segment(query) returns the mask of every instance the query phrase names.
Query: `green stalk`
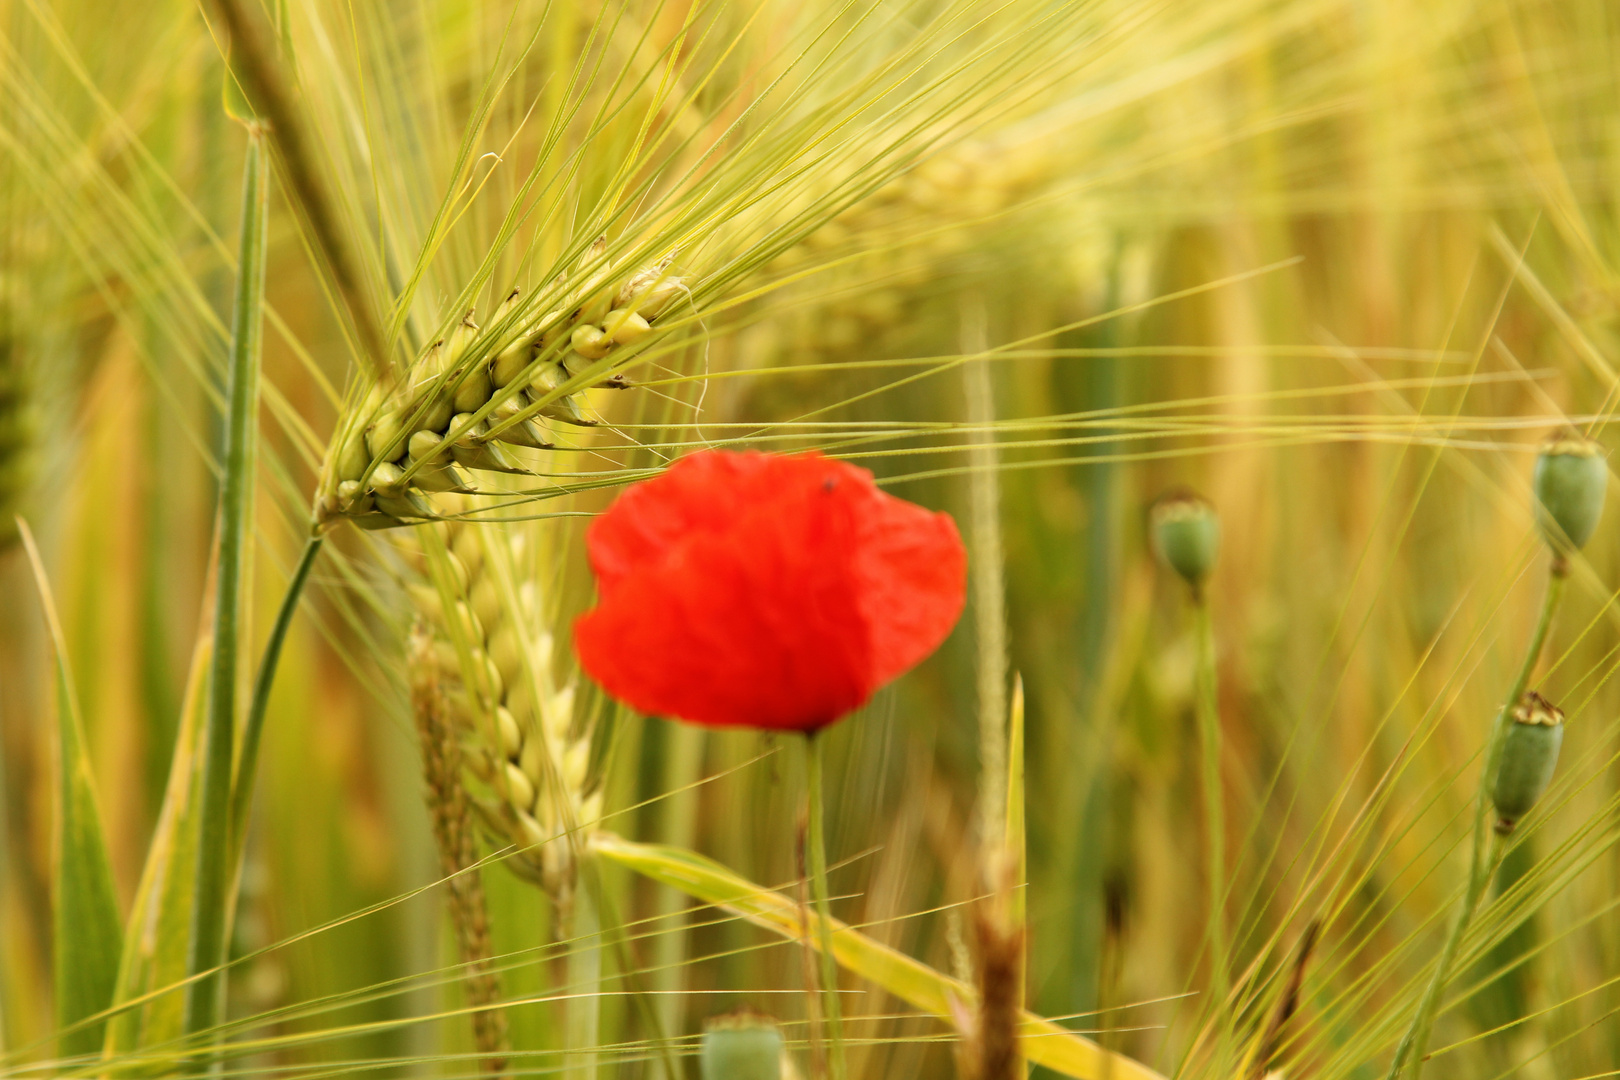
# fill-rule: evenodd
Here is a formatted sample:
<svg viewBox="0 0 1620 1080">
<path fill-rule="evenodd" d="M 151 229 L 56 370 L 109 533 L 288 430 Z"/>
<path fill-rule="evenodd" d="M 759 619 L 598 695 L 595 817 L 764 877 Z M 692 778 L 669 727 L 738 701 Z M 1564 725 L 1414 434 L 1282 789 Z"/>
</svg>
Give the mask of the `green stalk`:
<svg viewBox="0 0 1620 1080">
<path fill-rule="evenodd" d="M 245 845 L 246 828 L 251 807 L 257 756 L 270 695 L 284 642 L 309 575 L 322 545 L 323 537 L 311 535 L 291 576 L 256 675 L 252 696 L 242 734 L 242 743 L 231 792 L 230 833 L 230 866 L 234 875 L 239 869 Z"/>
<path fill-rule="evenodd" d="M 806 734 L 808 825 L 807 841 L 813 901 L 817 910 L 822 988 L 831 1043 L 830 1072 L 832 1080 L 844 1080 L 847 1073 L 838 990 L 837 965 L 832 945 L 832 925 L 828 895 L 824 830 L 823 761 L 823 742 L 814 731 Z"/>
<path fill-rule="evenodd" d="M 565 1075 L 574 1080 L 595 1080 L 598 1070 L 595 1049 L 599 1044 L 602 969 L 601 920 L 591 889 L 575 886 L 569 902 L 567 977 L 569 993 L 565 1008 L 568 1056 Z"/>
<path fill-rule="evenodd" d="M 663 769 L 660 790 L 671 793 L 662 804 L 661 830 L 663 841 L 676 847 L 691 848 L 697 835 L 698 793 L 688 789 L 701 777 L 705 730 L 688 724 L 664 724 L 661 729 Z M 655 1001 L 661 1029 L 665 1032 L 682 1030 L 687 950 L 685 899 L 678 889 L 660 885 L 655 902 L 659 933 L 653 944 L 654 986 L 659 993 Z M 681 1074 L 666 1067 L 664 1080 L 682 1080 Z"/>
<path fill-rule="evenodd" d="M 1228 995 L 1228 948 L 1224 916 L 1225 876 L 1226 871 L 1224 810 L 1220 774 L 1221 749 L 1214 635 L 1209 602 L 1201 589 L 1195 589 L 1194 604 L 1196 615 L 1198 658 L 1196 708 L 1202 759 L 1202 776 L 1207 862 L 1207 893 L 1211 966 L 1212 1016 L 1225 1008 Z"/>
<path fill-rule="evenodd" d="M 226 958 L 230 872 L 230 806 L 233 775 L 238 657 L 244 570 L 254 476 L 255 426 L 261 350 L 267 204 L 267 178 L 261 131 L 250 129 L 243 188 L 242 223 L 227 395 L 227 410 L 219 518 L 220 537 L 213 632 L 214 646 L 209 678 L 201 798 L 201 827 L 186 973 L 195 980 L 186 988 L 184 1031 L 189 1037 L 212 1030 L 222 1017 L 225 985 L 220 969 Z M 195 1072 L 206 1067 L 205 1057 L 192 1061 Z"/>
<path fill-rule="evenodd" d="M 1490 785 L 1495 774 L 1508 725 L 1510 711 L 1524 693 L 1538 661 L 1567 580 L 1567 563 L 1556 556 L 1553 562 L 1539 620 L 1509 695 L 1494 717 L 1475 799 L 1471 861 L 1467 888 L 1417 1010 L 1398 1048 L 1386 1080 L 1398 1080 L 1410 1062 L 1410 1080 L 1420 1080 L 1427 1046 L 1437 1014 L 1439 1002 L 1464 935 L 1496 868 L 1495 836 L 1490 824 Z"/>
</svg>

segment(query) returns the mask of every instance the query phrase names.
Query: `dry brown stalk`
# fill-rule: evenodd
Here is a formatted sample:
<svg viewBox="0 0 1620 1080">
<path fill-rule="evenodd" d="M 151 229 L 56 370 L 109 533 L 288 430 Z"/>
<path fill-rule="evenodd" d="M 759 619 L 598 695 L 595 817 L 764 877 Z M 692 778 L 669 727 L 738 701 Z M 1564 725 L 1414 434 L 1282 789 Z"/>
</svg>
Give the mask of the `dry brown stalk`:
<svg viewBox="0 0 1620 1080">
<path fill-rule="evenodd" d="M 1279 1054 L 1282 1032 L 1287 1022 L 1297 1010 L 1305 973 L 1319 936 L 1321 921 L 1313 919 L 1308 925 L 1301 939 L 1284 993 L 1270 1019 L 1265 1033 L 1259 1045 L 1261 1050 L 1256 1061 L 1254 1076 L 1259 1080 L 1271 1075 L 1270 1067 Z"/>
<path fill-rule="evenodd" d="M 363 292 L 348 241 L 337 225 L 335 214 L 308 150 L 288 90 L 258 28 L 240 0 L 214 0 L 232 44 L 233 69 L 248 85 L 244 88 L 255 109 L 263 112 L 285 177 L 316 242 L 321 249 L 359 337 L 362 359 L 376 375 L 386 372 L 389 360 L 373 307 Z"/>
<path fill-rule="evenodd" d="M 465 971 L 464 989 L 470 1007 L 474 1039 L 486 1074 L 504 1075 L 510 1051 L 505 1012 L 493 1006 L 501 1000 L 500 978 L 492 968 L 488 913 L 480 872 L 471 868 L 476 861 L 470 809 L 465 790 L 460 781 L 462 751 L 453 731 L 429 632 L 419 624 L 410 640 L 410 667 L 412 678 L 412 702 L 422 756 L 426 799 L 439 852 L 441 873 L 447 882 L 447 898 Z"/>
<path fill-rule="evenodd" d="M 1015 1080 L 1023 1075 L 1017 1032 L 1020 1018 L 1023 928 L 1000 926 L 997 920 L 982 913 L 975 922 L 980 996 L 978 1009 L 977 1040 L 977 1080 Z"/>
</svg>

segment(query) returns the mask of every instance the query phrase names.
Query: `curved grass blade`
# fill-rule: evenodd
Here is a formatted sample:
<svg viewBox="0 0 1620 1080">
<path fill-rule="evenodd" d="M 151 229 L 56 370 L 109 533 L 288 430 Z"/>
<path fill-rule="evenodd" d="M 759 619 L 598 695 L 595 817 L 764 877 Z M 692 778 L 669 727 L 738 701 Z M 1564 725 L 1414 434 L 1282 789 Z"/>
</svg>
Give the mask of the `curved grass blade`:
<svg viewBox="0 0 1620 1080">
<path fill-rule="evenodd" d="M 58 765 L 55 826 L 53 832 L 53 923 L 56 1012 L 61 1055 L 72 1056 L 99 1052 L 106 1020 L 81 1023 L 106 1009 L 112 1001 L 123 934 L 81 718 L 69 668 L 65 641 L 46 574 L 30 529 L 20 517 L 17 526 L 34 575 L 55 653 L 58 706 Z"/>
<path fill-rule="evenodd" d="M 191 906 L 194 895 L 199 827 L 200 772 L 196 769 L 208 671 L 211 660 L 211 641 L 204 633 L 195 646 L 166 793 L 131 910 L 113 1002 L 115 1014 L 108 1023 L 104 1059 L 111 1064 L 136 1050 L 178 1040 L 183 1029 L 183 984 L 189 947 Z"/>
<path fill-rule="evenodd" d="M 254 476 L 265 263 L 267 177 L 262 130 L 251 129 L 244 165 L 242 221 L 224 433 L 225 443 L 219 517 L 219 546 L 213 639 L 201 768 L 200 826 L 187 974 L 199 977 L 187 988 L 184 1031 L 191 1035 L 213 1028 L 223 1013 L 224 980 L 218 969 L 224 962 L 230 906 L 230 814 L 237 704 L 237 679 L 245 563 Z"/>
<path fill-rule="evenodd" d="M 594 851 L 655 881 L 677 888 L 696 898 L 734 912 L 751 923 L 795 940 L 801 939 L 801 913 L 795 900 L 744 879 L 724 866 L 698 853 L 662 845 L 638 843 L 601 831 L 591 838 Z M 973 1001 L 973 988 L 874 940 L 836 919 L 830 919 L 833 955 L 839 964 L 923 1011 L 945 1019 L 953 1015 L 952 1002 Z M 1161 1075 L 1142 1063 L 1109 1050 L 1048 1020 L 1024 1010 L 1019 1037 L 1026 1060 L 1078 1080 L 1165 1080 Z M 820 948 L 819 934 L 811 932 L 810 946 Z"/>
<path fill-rule="evenodd" d="M 258 750 L 270 694 L 287 634 L 312 568 L 322 546 L 322 537 L 313 534 L 308 540 L 289 581 L 255 678 L 252 696 L 242 734 L 242 743 L 231 794 L 229 865 L 234 873 L 239 873 L 245 842 L 248 819 L 251 808 Z"/>
</svg>

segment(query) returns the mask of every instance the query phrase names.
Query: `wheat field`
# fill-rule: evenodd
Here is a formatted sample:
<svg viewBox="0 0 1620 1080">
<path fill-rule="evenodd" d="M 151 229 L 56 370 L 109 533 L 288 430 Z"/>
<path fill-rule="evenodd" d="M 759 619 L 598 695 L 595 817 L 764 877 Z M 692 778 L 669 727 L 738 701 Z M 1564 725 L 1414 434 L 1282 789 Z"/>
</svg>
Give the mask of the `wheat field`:
<svg viewBox="0 0 1620 1080">
<path fill-rule="evenodd" d="M 608 0 L 0 1 L 0 1076 L 560 1076 L 571 1080 L 957 1077 L 1594 1080 L 1620 1071 L 1620 529 L 1612 506 L 1585 542 L 1548 520 L 1547 441 L 1590 455 L 1601 499 L 1620 391 L 1620 10 L 1603 0 L 1069 0 Z M 968 550 L 967 610 L 939 651 L 816 739 L 646 717 L 606 695 L 575 661 L 571 627 L 596 602 L 586 531 L 620 492 L 700 450 L 816 451 L 872 472 L 884 491 L 954 517 Z M 1509 815 L 1496 771 L 1557 714 L 1563 744 L 1544 794 Z M 775 1019 L 784 1051 L 759 1073 L 714 1064 L 742 1009 Z M 1218 519 L 1212 566 L 1188 575 L 1164 522 Z M 825 811 L 805 817 L 809 765 L 825 753 Z M 836 926 L 812 913 L 808 875 L 827 887 Z M 829 871 L 812 873 L 821 820 Z"/>
</svg>

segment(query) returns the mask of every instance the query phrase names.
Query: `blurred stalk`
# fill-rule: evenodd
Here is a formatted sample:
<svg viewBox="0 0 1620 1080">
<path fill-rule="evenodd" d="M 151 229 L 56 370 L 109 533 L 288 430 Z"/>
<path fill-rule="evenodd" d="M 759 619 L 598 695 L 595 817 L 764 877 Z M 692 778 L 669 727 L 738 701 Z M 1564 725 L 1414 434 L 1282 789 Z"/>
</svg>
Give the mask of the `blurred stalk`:
<svg viewBox="0 0 1620 1080">
<path fill-rule="evenodd" d="M 1534 952 L 1540 940 L 1536 912 L 1531 910 L 1488 950 L 1476 965 L 1474 980 L 1484 982 L 1470 999 L 1469 1007 L 1480 1028 L 1492 1032 L 1487 1041 L 1499 1052 L 1498 1060 L 1504 1069 L 1509 1063 L 1505 1045 L 1517 1023 L 1529 1014 L 1530 974 L 1535 962 Z M 1535 867 L 1537 860 L 1533 836 L 1523 836 L 1503 853 L 1495 879 L 1493 898 L 1499 900 L 1519 886 Z"/>
<path fill-rule="evenodd" d="M 1084 1014 L 1098 1008 L 1106 924 L 1103 891 L 1115 803 L 1112 798 L 1114 725 L 1106 721 L 1103 687 L 1118 605 L 1120 492 L 1120 468 L 1112 458 L 1118 447 L 1113 441 L 1101 441 L 1079 448 L 1084 462 L 1077 471 L 1078 486 L 1085 507 L 1084 534 L 1081 538 L 1084 582 L 1076 629 L 1075 678 L 1081 723 L 1068 733 L 1062 776 L 1081 779 L 1066 785 L 1054 835 L 1086 837 L 1060 853 L 1062 881 L 1073 912 L 1059 942 L 1045 942 L 1063 950 L 1055 969 L 1066 973 L 1042 1007 L 1051 1013 Z M 1112 354 L 1061 361 L 1052 378 L 1060 412 L 1096 413 L 1116 408 L 1122 399 L 1120 359 Z M 1056 341 L 1058 348 L 1116 349 L 1124 339 L 1122 318 L 1111 318 L 1094 326 L 1062 335 Z M 1099 310 L 1112 312 L 1122 306 L 1124 237 L 1116 236 Z"/>
<path fill-rule="evenodd" d="M 973 557 L 970 566 L 977 649 L 977 693 L 980 760 L 978 817 L 979 844 L 987 856 L 1003 842 L 1007 809 L 1007 655 L 1004 562 L 1000 524 L 1000 490 L 994 428 L 996 411 L 988 359 L 971 359 L 963 365 L 964 390 L 971 433 L 969 493 L 971 513 L 969 526 Z M 975 293 L 967 299 L 962 319 L 961 346 L 970 357 L 988 348 L 983 298 Z"/>
<path fill-rule="evenodd" d="M 215 0 L 214 5 L 229 32 L 232 69 L 243 79 L 250 104 L 268 123 L 268 129 L 277 146 L 284 179 L 295 206 L 302 212 L 357 333 L 360 364 L 374 376 L 384 378 L 390 370 L 387 351 L 378 320 L 360 281 L 357 258 L 345 233 L 339 228 L 332 200 L 321 181 L 288 90 L 267 45 L 242 0 Z"/>
<path fill-rule="evenodd" d="M 242 582 L 252 511 L 265 261 L 267 178 L 262 131 L 251 129 L 244 164 L 241 236 L 227 399 L 228 404 L 219 515 L 220 536 L 213 641 L 201 791 L 202 832 L 199 841 L 186 975 L 194 979 L 186 989 L 184 1030 L 188 1037 L 211 1031 L 223 1016 L 225 985 L 222 969 L 228 939 L 230 864 L 230 808 L 236 727 L 238 658 L 244 588 Z M 206 1055 L 190 1063 L 198 1072 L 206 1068 Z"/>
<path fill-rule="evenodd" d="M 662 758 L 663 769 L 658 790 L 664 794 L 660 830 L 666 843 L 679 847 L 694 848 L 697 834 L 698 793 L 688 789 L 701 775 L 705 733 L 701 728 L 685 724 L 662 724 L 657 726 L 665 743 Z M 667 886 L 657 886 L 654 918 L 657 931 L 653 952 L 655 998 L 662 1032 L 681 1032 L 687 955 L 686 902 L 681 892 Z M 666 1074 L 665 1080 L 680 1080 L 679 1074 Z"/>
<path fill-rule="evenodd" d="M 1196 587 L 1193 595 L 1196 617 L 1196 633 L 1198 650 L 1196 708 L 1200 743 L 1205 827 L 1206 836 L 1208 927 L 1211 962 L 1211 1016 L 1218 1018 L 1225 1008 L 1229 992 L 1228 947 L 1224 913 L 1226 862 L 1224 847 L 1225 837 L 1224 803 L 1221 785 L 1221 738 L 1214 634 L 1210 607 L 1205 590 Z"/>
<path fill-rule="evenodd" d="M 600 1015 L 602 980 L 602 946 L 601 921 L 592 889 L 579 887 L 577 880 L 568 898 L 566 917 L 568 995 L 565 1010 L 566 1045 L 567 1049 L 565 1075 L 573 1080 L 596 1080 L 598 1070 L 596 1048 L 600 1042 Z"/>
<path fill-rule="evenodd" d="M 1499 762 L 1502 745 L 1508 728 L 1510 711 L 1523 695 L 1538 661 L 1567 580 L 1568 564 L 1562 557 L 1554 557 L 1540 615 L 1517 676 L 1504 702 L 1495 713 L 1475 797 L 1472 849 L 1467 886 L 1433 972 L 1407 1030 L 1398 1047 L 1386 1078 L 1398 1080 L 1405 1071 L 1413 1080 L 1419 1080 L 1442 993 L 1446 985 L 1462 939 L 1496 868 L 1496 838 L 1490 822 L 1490 790 Z"/>
<path fill-rule="evenodd" d="M 831 1044 L 829 1072 L 832 1080 L 845 1080 L 847 1069 L 843 1037 L 837 965 L 832 947 L 832 928 L 827 880 L 827 864 L 824 833 L 823 754 L 824 739 L 813 731 L 805 735 L 807 782 L 808 855 L 813 900 L 816 908 L 821 958 L 821 983 Z"/>
<path fill-rule="evenodd" d="M 989 895 L 976 912 L 975 931 L 978 1002 L 972 1040 L 976 1080 L 1011 1080 L 1025 1071 L 1017 1037 L 1018 1016 L 1024 1000 L 1024 932 L 1021 908 L 1015 913 L 1013 899 L 1023 881 L 1022 771 L 1009 734 L 1007 619 L 995 399 L 988 359 L 971 359 L 963 366 L 964 390 L 972 433 L 969 482 L 972 559 L 969 572 L 973 591 L 977 653 L 977 694 L 980 746 L 978 847 L 980 886 Z M 988 346 L 983 297 L 970 295 L 963 314 L 961 349 L 968 355 L 982 353 Z M 1021 686 L 1017 695 L 1017 752 L 1022 750 L 1023 702 Z"/>
</svg>

